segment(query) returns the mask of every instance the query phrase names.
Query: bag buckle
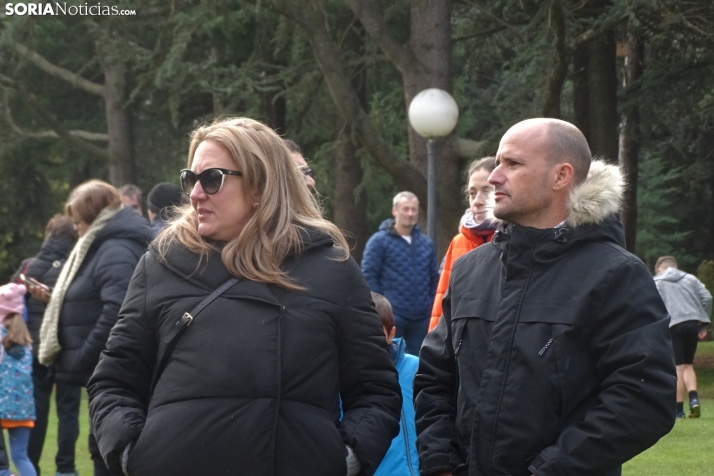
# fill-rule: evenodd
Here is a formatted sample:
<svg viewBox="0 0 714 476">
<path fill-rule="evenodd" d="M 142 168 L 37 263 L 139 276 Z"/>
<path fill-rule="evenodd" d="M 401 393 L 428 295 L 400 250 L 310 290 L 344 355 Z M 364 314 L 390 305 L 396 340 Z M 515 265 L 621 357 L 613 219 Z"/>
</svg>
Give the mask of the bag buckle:
<svg viewBox="0 0 714 476">
<path fill-rule="evenodd" d="M 182 319 L 185 323 L 186 321 L 185 327 L 188 327 L 192 322 L 194 318 L 187 312 L 182 316 Z"/>
</svg>

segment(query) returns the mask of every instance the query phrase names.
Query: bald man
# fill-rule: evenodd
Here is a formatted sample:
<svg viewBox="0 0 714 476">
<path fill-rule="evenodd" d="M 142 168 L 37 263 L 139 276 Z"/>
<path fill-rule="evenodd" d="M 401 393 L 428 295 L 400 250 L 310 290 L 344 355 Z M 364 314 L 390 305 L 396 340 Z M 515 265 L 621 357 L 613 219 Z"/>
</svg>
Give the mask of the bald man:
<svg viewBox="0 0 714 476">
<path fill-rule="evenodd" d="M 494 216 L 501 222 L 491 245 L 477 248 L 455 262 L 443 306 L 443 318 L 421 347 L 419 369 L 414 381 L 418 453 L 421 475 L 519 475 L 621 475 L 621 464 L 646 449 L 671 430 L 675 420 L 676 371 L 672 357 L 667 312 L 645 264 L 624 249 L 624 231 L 617 215 L 625 185 L 619 167 L 592 160 L 584 135 L 570 123 L 551 119 L 533 119 L 517 123 L 502 138 L 497 155 L 497 166 L 488 179 L 495 189 Z"/>
</svg>

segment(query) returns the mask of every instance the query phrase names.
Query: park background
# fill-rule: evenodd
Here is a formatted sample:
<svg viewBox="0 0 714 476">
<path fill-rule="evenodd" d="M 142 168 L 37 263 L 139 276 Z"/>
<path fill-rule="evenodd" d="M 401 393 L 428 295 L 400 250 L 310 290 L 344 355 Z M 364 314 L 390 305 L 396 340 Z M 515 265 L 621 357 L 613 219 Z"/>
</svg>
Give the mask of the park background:
<svg viewBox="0 0 714 476">
<path fill-rule="evenodd" d="M 417 194 L 426 217 L 426 142 L 409 126 L 406 109 L 417 92 L 434 86 L 450 92 L 461 109 L 456 131 L 440 142 L 437 159 L 438 247 L 443 253 L 466 206 L 462 190 L 465 168 L 472 159 L 495 153 L 502 133 L 519 120 L 540 115 L 573 121 L 585 134 L 595 155 L 621 163 L 629 184 L 622 216 L 627 232 L 627 246 L 651 268 L 658 255 L 675 254 L 684 270 L 698 274 L 711 286 L 714 269 L 697 269 L 714 255 L 714 6 L 710 0 L 284 0 L 118 0 L 110 4 L 128 15 L 9 15 L 0 8 L 0 252 L 0 279 L 8 279 L 23 258 L 37 254 L 47 219 L 61 210 L 70 189 L 89 178 L 102 178 L 117 186 L 134 182 L 147 193 L 157 181 L 178 182 L 178 171 L 185 166 L 189 131 L 219 115 L 240 115 L 260 119 L 300 145 L 314 170 L 326 216 L 350 234 L 358 261 L 367 239 L 390 213 L 392 195 L 405 188 Z"/>
<path fill-rule="evenodd" d="M 392 195 L 409 189 L 419 196 L 424 224 L 427 189 L 426 142 L 409 125 L 406 108 L 420 90 L 436 87 L 452 93 L 461 113 L 455 131 L 439 143 L 437 162 L 438 247 L 442 256 L 464 210 L 464 171 L 472 159 L 495 153 L 501 135 L 514 123 L 530 117 L 557 117 L 574 123 L 585 133 L 594 154 L 621 165 L 629 183 L 622 215 L 628 247 L 651 268 L 659 255 L 674 254 L 684 270 L 695 274 L 714 291 L 714 4 L 709 0 L 120 0 L 108 3 L 127 15 L 8 15 L 5 1 L 0 10 L 0 237 L 0 281 L 5 282 L 23 259 L 38 253 L 47 219 L 61 211 L 70 189 L 89 178 L 102 178 L 117 186 L 134 182 L 147 193 L 160 180 L 178 183 L 178 171 L 185 166 L 189 131 L 219 115 L 240 115 L 259 119 L 300 144 L 313 169 L 326 216 L 349 234 L 355 258 L 359 260 L 367 239 L 390 214 Z M 698 434 L 670 456 L 706 463 L 713 475 L 714 350 L 709 342 L 702 386 L 707 397 L 701 422 L 682 422 L 668 438 L 675 438 L 688 424 Z M 69 1 L 68 5 L 95 4 Z"/>
</svg>

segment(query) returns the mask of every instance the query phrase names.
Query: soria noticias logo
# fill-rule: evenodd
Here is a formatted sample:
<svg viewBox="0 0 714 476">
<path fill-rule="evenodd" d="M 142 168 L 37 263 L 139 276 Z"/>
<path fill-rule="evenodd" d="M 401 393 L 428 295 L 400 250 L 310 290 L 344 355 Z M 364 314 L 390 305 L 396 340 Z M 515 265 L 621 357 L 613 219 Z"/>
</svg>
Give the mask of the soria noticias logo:
<svg viewBox="0 0 714 476">
<path fill-rule="evenodd" d="M 109 6 L 99 3 L 93 4 L 85 3 L 77 5 L 64 2 L 57 2 L 53 3 L 6 3 L 4 14 L 10 16 L 16 15 L 21 16 L 27 15 L 34 16 L 132 16 L 136 15 L 136 10 L 123 10 L 116 6 Z"/>
</svg>

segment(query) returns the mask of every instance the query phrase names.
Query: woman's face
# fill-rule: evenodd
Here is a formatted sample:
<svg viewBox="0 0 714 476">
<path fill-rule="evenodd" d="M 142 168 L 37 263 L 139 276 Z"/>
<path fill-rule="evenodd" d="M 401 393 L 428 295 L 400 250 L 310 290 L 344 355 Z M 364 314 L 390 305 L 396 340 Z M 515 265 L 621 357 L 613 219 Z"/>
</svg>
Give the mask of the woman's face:
<svg viewBox="0 0 714 476">
<path fill-rule="evenodd" d="M 232 175 L 225 175 L 222 186 L 216 194 L 206 194 L 198 180 L 190 194 L 191 204 L 198 218 L 198 233 L 205 238 L 218 241 L 229 241 L 236 238 L 254 213 L 254 200 L 244 186 L 243 177 Z M 226 147 L 213 140 L 204 140 L 197 148 L 190 168 L 194 173 L 199 174 L 208 168 L 220 168 L 236 171 L 237 167 Z"/>
<path fill-rule="evenodd" d="M 469 204 L 475 220 L 478 224 L 484 221 L 486 217 L 486 207 L 488 195 L 493 187 L 489 184 L 488 180 L 490 173 L 488 170 L 482 169 L 473 173 L 470 177 L 468 183 Z"/>
<path fill-rule="evenodd" d="M 80 219 L 80 220 L 74 222 L 74 227 L 77 232 L 79 237 L 82 237 L 87 231 L 90 225 Z"/>
</svg>

